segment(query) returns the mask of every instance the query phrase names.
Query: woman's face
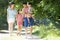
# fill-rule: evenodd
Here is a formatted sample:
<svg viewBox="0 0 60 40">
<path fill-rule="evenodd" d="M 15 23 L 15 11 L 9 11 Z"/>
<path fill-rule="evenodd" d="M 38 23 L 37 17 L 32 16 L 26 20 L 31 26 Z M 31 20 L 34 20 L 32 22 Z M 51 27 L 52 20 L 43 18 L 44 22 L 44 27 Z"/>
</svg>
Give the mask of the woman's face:
<svg viewBox="0 0 60 40">
<path fill-rule="evenodd" d="M 22 6 L 26 8 L 28 6 L 26 4 L 22 4 L 24 5 Z"/>
<path fill-rule="evenodd" d="M 14 8 L 14 4 L 13 3 L 10 7 L 13 9 Z"/>
</svg>

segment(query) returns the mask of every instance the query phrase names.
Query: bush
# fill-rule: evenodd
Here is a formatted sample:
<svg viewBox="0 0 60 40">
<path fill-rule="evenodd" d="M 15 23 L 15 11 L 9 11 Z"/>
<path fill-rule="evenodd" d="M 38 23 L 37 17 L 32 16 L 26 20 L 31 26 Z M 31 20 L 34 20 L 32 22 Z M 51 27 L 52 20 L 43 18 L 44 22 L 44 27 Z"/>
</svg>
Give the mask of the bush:
<svg viewBox="0 0 60 40">
<path fill-rule="evenodd" d="M 34 26 L 33 29 L 34 29 L 33 32 L 34 33 L 38 35 L 40 38 L 44 38 L 48 36 L 48 35 L 57 36 L 55 37 L 60 37 L 60 30 L 57 28 L 56 27 L 51 21 L 48 26 L 44 25 L 45 24 L 40 24 L 39 28 L 38 26 Z M 37 32 L 38 33 L 36 33 L 36 32 Z"/>
</svg>

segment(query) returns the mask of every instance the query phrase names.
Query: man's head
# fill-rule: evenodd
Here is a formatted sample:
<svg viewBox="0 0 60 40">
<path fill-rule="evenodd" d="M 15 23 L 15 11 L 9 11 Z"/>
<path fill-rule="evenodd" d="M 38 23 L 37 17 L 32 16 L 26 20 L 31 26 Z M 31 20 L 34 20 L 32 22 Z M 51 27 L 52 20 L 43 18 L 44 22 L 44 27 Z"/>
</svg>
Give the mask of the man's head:
<svg viewBox="0 0 60 40">
<path fill-rule="evenodd" d="M 9 4 L 11 9 L 12 8 L 13 10 L 14 6 L 15 3 L 14 2 L 10 2 Z"/>
</svg>

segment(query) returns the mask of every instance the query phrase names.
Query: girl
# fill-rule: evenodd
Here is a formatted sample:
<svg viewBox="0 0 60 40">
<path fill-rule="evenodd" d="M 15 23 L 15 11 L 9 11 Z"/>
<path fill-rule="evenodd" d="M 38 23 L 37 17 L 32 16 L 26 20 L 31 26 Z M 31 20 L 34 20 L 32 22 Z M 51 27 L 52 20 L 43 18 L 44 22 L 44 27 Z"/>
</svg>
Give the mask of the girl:
<svg viewBox="0 0 60 40">
<path fill-rule="evenodd" d="M 20 10 L 18 10 L 18 14 L 16 15 L 17 25 L 18 26 L 17 31 L 17 36 L 20 32 L 20 36 L 21 34 L 23 22 L 23 15 L 21 13 L 23 12 Z"/>
</svg>

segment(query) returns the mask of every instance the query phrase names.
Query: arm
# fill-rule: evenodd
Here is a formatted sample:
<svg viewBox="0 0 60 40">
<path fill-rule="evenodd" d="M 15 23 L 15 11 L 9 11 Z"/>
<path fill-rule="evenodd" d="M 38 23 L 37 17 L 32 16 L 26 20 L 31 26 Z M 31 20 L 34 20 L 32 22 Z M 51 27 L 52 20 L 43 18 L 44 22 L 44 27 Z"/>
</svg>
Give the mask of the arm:
<svg viewBox="0 0 60 40">
<path fill-rule="evenodd" d="M 9 17 L 8 12 L 8 8 L 7 11 L 7 21 L 8 19 L 8 15 Z"/>
<path fill-rule="evenodd" d="M 24 14 L 24 9 L 22 9 L 22 13 Z"/>
<path fill-rule="evenodd" d="M 34 19 L 34 15 L 32 15 L 33 20 Z"/>
<path fill-rule="evenodd" d="M 16 9 L 15 10 L 15 17 L 17 21 L 17 15 L 18 13 Z"/>
<path fill-rule="evenodd" d="M 7 21 L 8 19 L 8 12 L 7 14 Z"/>
<path fill-rule="evenodd" d="M 15 17 L 17 21 L 17 14 L 15 14 Z"/>
</svg>

